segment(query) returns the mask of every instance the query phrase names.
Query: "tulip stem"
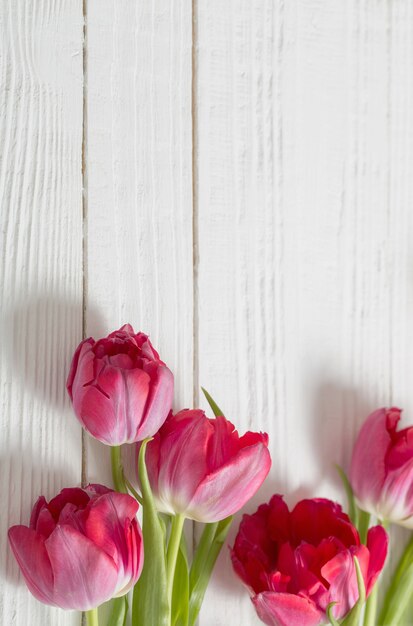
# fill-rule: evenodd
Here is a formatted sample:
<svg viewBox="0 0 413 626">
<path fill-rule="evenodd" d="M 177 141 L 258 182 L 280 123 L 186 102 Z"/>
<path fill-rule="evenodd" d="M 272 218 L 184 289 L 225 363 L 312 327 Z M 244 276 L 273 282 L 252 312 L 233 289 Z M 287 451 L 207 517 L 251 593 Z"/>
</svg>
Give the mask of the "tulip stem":
<svg viewBox="0 0 413 626">
<path fill-rule="evenodd" d="M 167 551 L 167 590 L 170 610 L 172 605 L 172 596 L 174 577 L 177 559 L 181 538 L 185 518 L 183 515 L 177 514 L 172 519 L 171 528 Z"/>
<path fill-rule="evenodd" d="M 86 616 L 87 626 L 98 626 L 98 608 L 96 608 L 90 610 L 86 612 Z"/>
<path fill-rule="evenodd" d="M 379 581 L 377 581 L 374 586 L 366 602 L 366 605 L 364 619 L 364 626 L 376 626 L 377 622 L 376 621 L 377 608 L 378 596 L 378 587 Z"/>
<path fill-rule="evenodd" d="M 125 482 L 122 462 L 121 453 L 121 446 L 111 446 L 111 459 L 112 475 L 114 486 L 117 491 L 121 493 L 127 493 L 128 491 Z"/>
</svg>

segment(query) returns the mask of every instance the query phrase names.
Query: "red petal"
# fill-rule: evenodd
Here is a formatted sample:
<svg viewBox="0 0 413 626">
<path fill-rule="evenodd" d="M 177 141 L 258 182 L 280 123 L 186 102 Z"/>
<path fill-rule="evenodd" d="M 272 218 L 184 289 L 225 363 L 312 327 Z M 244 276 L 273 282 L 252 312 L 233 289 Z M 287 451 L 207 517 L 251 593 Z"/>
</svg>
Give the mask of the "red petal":
<svg viewBox="0 0 413 626">
<path fill-rule="evenodd" d="M 367 545 L 370 555 L 369 563 L 366 580 L 367 580 L 366 590 L 367 596 L 370 593 L 378 577 L 384 566 L 387 556 L 389 539 L 388 534 L 382 526 L 376 526 L 369 529 L 367 537 Z"/>
<path fill-rule="evenodd" d="M 291 512 L 292 540 L 297 546 L 302 541 L 306 541 L 314 545 L 318 545 L 322 539 L 331 536 L 338 538 L 346 547 L 359 544 L 359 535 L 346 514 L 342 512 L 340 505 L 329 500 L 318 498 L 320 499 L 308 499 L 300 501 Z"/>
</svg>

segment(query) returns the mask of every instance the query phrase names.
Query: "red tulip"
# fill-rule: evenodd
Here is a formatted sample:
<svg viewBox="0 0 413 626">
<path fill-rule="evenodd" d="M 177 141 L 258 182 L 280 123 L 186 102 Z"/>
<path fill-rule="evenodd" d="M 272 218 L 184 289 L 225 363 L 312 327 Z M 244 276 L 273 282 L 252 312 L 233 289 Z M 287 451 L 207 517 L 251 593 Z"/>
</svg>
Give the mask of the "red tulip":
<svg viewBox="0 0 413 626">
<path fill-rule="evenodd" d="M 136 518 L 138 504 L 131 496 L 114 492 L 100 485 L 90 485 L 86 489 L 74 488 L 64 489 L 48 503 L 42 495 L 33 508 L 29 527 L 22 525 L 13 526 L 9 530 L 9 539 L 14 554 L 29 589 L 36 598 L 45 603 L 65 609 L 89 610 L 114 597 L 124 595 L 135 583 L 139 577 L 143 566 L 143 542 L 140 528 Z"/>
<path fill-rule="evenodd" d="M 271 626 L 314 626 L 327 622 L 326 611 L 329 604 L 336 601 L 333 612 L 336 619 L 340 619 L 347 614 L 357 601 L 359 596 L 354 557 L 358 559 L 368 595 L 384 565 L 387 552 L 388 536 L 381 526 L 372 527 L 368 533 L 367 546 L 362 545 L 357 531 L 339 505 L 324 499 L 301 500 L 290 513 L 281 496 L 275 495 L 268 504 L 261 505 L 253 515 L 244 515 L 231 554 L 234 569 L 250 590 L 253 603 L 261 620 Z"/>
<path fill-rule="evenodd" d="M 397 408 L 386 409 L 382 408 L 371 414 L 362 426 L 353 451 L 350 476 L 351 483 L 360 507 L 382 519 L 413 528 L 413 426 L 399 431 L 396 430 L 401 414 L 401 410 Z"/>
<path fill-rule="evenodd" d="M 173 374 L 161 360 L 145 334 L 141 333 L 135 334 L 132 327 L 127 324 L 107 337 L 96 342 L 91 338 L 84 340 L 78 347 L 73 358 L 67 382 L 67 387 L 76 415 L 86 430 L 97 439 L 109 445 L 116 445 L 140 441 L 155 434 L 165 420 L 172 406 L 173 392 Z"/>
<path fill-rule="evenodd" d="M 270 455 L 267 448 L 268 438 L 267 434 L 248 432 L 240 438 L 232 424 L 222 416 L 212 419 L 207 418 L 202 410 L 184 410 L 174 415 L 170 415 L 161 429 L 147 446 L 146 459 L 148 474 L 156 503 L 160 511 L 172 514 L 182 514 L 188 518 L 203 522 L 212 522 L 220 520 L 238 511 L 258 490 L 268 473 L 271 465 Z"/>
</svg>

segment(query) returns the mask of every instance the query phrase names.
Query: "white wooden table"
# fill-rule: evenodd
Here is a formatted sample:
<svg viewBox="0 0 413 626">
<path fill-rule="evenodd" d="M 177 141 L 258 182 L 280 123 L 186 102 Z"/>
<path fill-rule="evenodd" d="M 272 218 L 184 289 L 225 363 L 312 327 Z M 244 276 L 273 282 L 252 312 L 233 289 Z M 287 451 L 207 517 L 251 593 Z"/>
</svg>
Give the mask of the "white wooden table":
<svg viewBox="0 0 413 626">
<path fill-rule="evenodd" d="M 127 321 L 148 333 L 176 375 L 176 408 L 199 405 L 199 383 L 210 391 L 241 431 L 251 428 L 269 431 L 273 465 L 271 475 L 247 511 L 275 492 L 287 493 L 290 504 L 306 495 L 341 496 L 332 463 L 347 465 L 357 426 L 372 408 L 393 403 L 405 407 L 407 420 L 413 421 L 413 1 L 409 0 L 83 0 L 13 0 L 0 0 L 0 176 L 2 296 L 0 454 L 1 467 L 0 624 L 16 626 L 79 625 L 79 615 L 46 608 L 28 595 L 6 541 L 7 526 L 27 520 L 34 501 L 41 492 L 50 498 L 64 485 L 80 483 L 82 468 L 88 479 L 109 481 L 103 446 L 86 442 L 82 455 L 81 430 L 70 409 L 64 386 L 71 354 L 83 335 L 102 336 Z M 259 623 L 239 582 L 233 577 L 225 548 L 201 615 L 200 626 L 245 626 Z"/>
</svg>

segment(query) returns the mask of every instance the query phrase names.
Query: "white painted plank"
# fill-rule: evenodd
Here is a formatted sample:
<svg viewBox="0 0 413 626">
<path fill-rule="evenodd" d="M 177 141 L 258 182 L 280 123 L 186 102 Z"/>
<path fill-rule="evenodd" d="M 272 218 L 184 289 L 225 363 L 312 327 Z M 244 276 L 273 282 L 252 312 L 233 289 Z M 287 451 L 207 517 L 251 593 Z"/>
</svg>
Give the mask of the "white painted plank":
<svg viewBox="0 0 413 626">
<path fill-rule="evenodd" d="M 70 409 L 64 386 L 72 350 L 81 337 L 82 309 L 82 208 L 81 181 L 82 127 L 82 66 L 83 22 L 81 1 L 66 2 L 7 0 L 0 3 L 0 191 L 1 221 L 0 268 L 2 329 L 0 440 L 2 510 L 0 540 L 1 585 L 0 590 L 0 623 L 18 626 L 22 624 L 66 626 L 80 624 L 79 614 L 46 607 L 32 597 L 25 586 L 7 543 L 7 528 L 12 524 L 28 523 L 32 505 L 41 493 L 50 499 L 64 486 L 78 484 L 81 476 L 81 445 L 80 428 Z"/>
<path fill-rule="evenodd" d="M 270 433 L 273 465 L 271 477 L 247 510 L 251 511 L 274 492 L 288 493 L 290 504 L 304 496 L 341 496 L 332 463 L 348 464 L 356 429 L 368 411 L 382 404 L 403 404 L 413 420 L 413 402 L 408 383 L 413 351 L 409 242 L 412 236 L 412 104 L 411 51 L 413 31 L 412 8 L 408 2 L 385 3 L 332 0 L 300 0 L 295 2 L 199 0 L 197 16 L 197 164 L 199 215 L 199 332 L 200 382 L 207 387 L 241 430 L 262 428 Z M 245 592 L 231 574 L 228 555 L 225 551 L 206 599 L 200 623 L 207 626 L 259 624 Z"/>
<path fill-rule="evenodd" d="M 166 1 L 120 2 L 92 0 L 88 3 L 87 64 L 87 220 L 88 242 L 87 295 L 87 334 L 98 338 L 127 322 L 150 335 L 152 342 L 175 375 L 175 402 L 177 407 L 192 406 L 192 325 L 192 210 L 191 43 L 192 39 L 191 4 L 190 0 Z M 106 451 L 99 443 L 89 441 L 88 479 L 102 480 L 101 468 Z M 110 481 L 109 465 L 106 465 L 105 481 Z"/>
</svg>

